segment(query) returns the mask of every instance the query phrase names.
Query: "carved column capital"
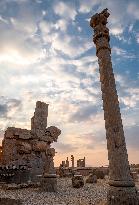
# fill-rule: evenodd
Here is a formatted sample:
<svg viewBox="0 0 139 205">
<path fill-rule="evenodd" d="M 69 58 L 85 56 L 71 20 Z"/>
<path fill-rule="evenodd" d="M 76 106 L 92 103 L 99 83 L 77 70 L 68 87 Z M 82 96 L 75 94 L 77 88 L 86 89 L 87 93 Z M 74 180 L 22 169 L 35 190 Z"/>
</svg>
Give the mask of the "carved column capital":
<svg viewBox="0 0 139 205">
<path fill-rule="evenodd" d="M 110 14 L 109 15 L 108 10 L 107 8 L 105 9 L 100 13 L 97 13 L 91 17 L 90 24 L 90 25 L 94 30 L 93 41 L 96 45 L 96 53 L 100 52 L 98 51 L 102 49 L 107 49 L 111 52 L 110 46 L 109 43 L 110 38 L 109 34 L 109 30 L 106 26 L 107 22 L 107 18 L 108 18 Z"/>
</svg>

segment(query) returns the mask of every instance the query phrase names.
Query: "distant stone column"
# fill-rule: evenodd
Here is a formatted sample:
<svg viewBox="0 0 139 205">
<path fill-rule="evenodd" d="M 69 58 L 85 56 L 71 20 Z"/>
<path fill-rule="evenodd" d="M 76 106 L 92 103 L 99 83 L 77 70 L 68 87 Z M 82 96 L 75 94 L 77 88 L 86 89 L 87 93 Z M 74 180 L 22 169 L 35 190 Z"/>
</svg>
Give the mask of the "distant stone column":
<svg viewBox="0 0 139 205">
<path fill-rule="evenodd" d="M 87 166 L 86 165 L 85 158 L 84 156 L 83 163 L 83 167 Z"/>
<path fill-rule="evenodd" d="M 106 133 L 108 153 L 109 165 L 109 174 L 110 178 L 109 182 L 110 188 L 108 194 L 107 201 L 109 205 L 117 205 L 128 204 L 135 205 L 139 204 L 137 198 L 137 192 L 132 178 L 131 178 L 127 152 L 124 134 L 122 122 L 119 105 L 115 82 L 112 66 L 111 59 L 111 51 L 109 43 L 110 38 L 109 34 L 109 30 L 106 26 L 109 14 L 106 8 L 101 13 L 97 13 L 91 18 L 90 25 L 94 30 L 93 40 L 96 45 L 96 54 L 98 58 L 100 77 L 102 94 L 104 114 Z"/>
<path fill-rule="evenodd" d="M 71 156 L 72 168 L 74 168 L 74 156 L 72 154 Z"/>
<path fill-rule="evenodd" d="M 65 165 L 66 165 L 64 160 L 63 162 L 62 160 L 62 167 L 66 168 L 65 167 Z"/>
<path fill-rule="evenodd" d="M 69 167 L 69 161 L 67 156 L 66 163 L 66 167 Z"/>
</svg>

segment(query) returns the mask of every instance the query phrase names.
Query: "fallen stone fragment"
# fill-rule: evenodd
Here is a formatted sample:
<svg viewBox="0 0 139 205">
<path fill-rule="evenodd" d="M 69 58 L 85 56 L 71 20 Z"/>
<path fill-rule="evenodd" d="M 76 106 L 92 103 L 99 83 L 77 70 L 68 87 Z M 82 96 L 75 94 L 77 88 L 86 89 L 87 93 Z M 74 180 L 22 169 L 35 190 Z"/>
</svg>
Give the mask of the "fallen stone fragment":
<svg viewBox="0 0 139 205">
<path fill-rule="evenodd" d="M 84 186 L 84 182 L 83 177 L 82 175 L 74 175 L 72 178 L 72 186 L 75 188 L 79 188 Z"/>
<path fill-rule="evenodd" d="M 92 174 L 90 174 L 86 180 L 86 183 L 97 183 L 97 176 Z"/>
</svg>

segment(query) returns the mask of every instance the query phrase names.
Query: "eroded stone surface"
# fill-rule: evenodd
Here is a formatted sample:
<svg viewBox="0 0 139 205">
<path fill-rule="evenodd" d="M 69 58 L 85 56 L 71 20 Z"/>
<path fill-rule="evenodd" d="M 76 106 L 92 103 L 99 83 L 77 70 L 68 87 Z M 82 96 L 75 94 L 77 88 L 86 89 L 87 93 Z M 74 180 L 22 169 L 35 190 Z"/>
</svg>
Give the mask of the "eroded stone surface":
<svg viewBox="0 0 139 205">
<path fill-rule="evenodd" d="M 97 183 L 97 176 L 92 174 L 90 174 L 86 180 L 86 183 Z"/>
<path fill-rule="evenodd" d="M 30 171 L 31 176 L 31 180 L 37 180 L 37 175 L 40 175 L 44 173 L 44 170 L 48 172 L 48 173 L 53 171 L 54 173 L 54 166 L 53 159 L 55 151 L 54 148 L 50 148 L 50 144 L 57 140 L 59 135 L 61 134 L 61 132 L 57 127 L 53 126 L 47 127 L 48 105 L 46 103 L 38 101 L 36 104 L 34 115 L 31 120 L 31 130 L 24 129 L 12 127 L 7 128 L 5 132 L 4 138 L 2 144 L 2 164 L 5 165 L 14 165 L 18 166 L 22 165 L 26 165 Z"/>
<path fill-rule="evenodd" d="M 74 175 L 72 178 L 72 186 L 75 188 L 80 188 L 84 186 L 84 180 L 82 175 Z"/>
<path fill-rule="evenodd" d="M 109 173 L 110 179 L 109 183 L 111 186 L 108 195 L 108 205 L 116 205 L 129 204 L 129 200 L 131 205 L 137 205 L 137 195 L 134 182 L 130 174 L 130 169 L 128 160 L 128 156 L 126 148 L 124 133 L 121 116 L 118 98 L 115 81 L 111 60 L 111 51 L 109 43 L 110 38 L 109 34 L 109 30 L 106 26 L 107 22 L 107 18 L 109 17 L 108 9 L 104 9 L 101 13 L 97 13 L 91 18 L 90 25 L 94 30 L 93 40 L 96 45 L 96 54 L 98 58 L 100 77 L 101 86 L 103 103 L 104 115 L 107 142 L 109 165 Z M 113 199 L 113 194 L 114 196 L 117 199 Z M 120 187 L 119 189 L 116 187 Z"/>
<path fill-rule="evenodd" d="M 48 175 L 45 174 L 41 181 L 40 191 L 41 189 L 41 191 L 50 192 L 57 192 L 57 180 L 56 175 L 50 175 L 52 174 Z"/>
</svg>

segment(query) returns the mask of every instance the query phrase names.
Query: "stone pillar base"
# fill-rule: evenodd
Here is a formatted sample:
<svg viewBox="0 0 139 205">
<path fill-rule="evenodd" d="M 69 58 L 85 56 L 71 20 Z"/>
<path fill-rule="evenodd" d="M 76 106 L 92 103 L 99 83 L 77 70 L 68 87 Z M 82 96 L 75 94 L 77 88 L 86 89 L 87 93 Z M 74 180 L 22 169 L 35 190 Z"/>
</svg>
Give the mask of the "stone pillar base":
<svg viewBox="0 0 139 205">
<path fill-rule="evenodd" d="M 57 178 L 55 174 L 48 174 L 43 176 L 41 181 L 40 190 L 46 192 L 57 192 Z"/>
<path fill-rule="evenodd" d="M 115 187 L 135 187 L 135 184 L 133 180 L 124 181 L 118 180 L 120 181 L 116 180 L 109 180 L 109 185 Z"/>
<path fill-rule="evenodd" d="M 107 198 L 107 204 L 110 205 L 139 205 L 139 197 L 137 192 L 136 187 L 118 187 L 110 186 L 108 191 Z"/>
</svg>

